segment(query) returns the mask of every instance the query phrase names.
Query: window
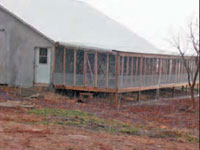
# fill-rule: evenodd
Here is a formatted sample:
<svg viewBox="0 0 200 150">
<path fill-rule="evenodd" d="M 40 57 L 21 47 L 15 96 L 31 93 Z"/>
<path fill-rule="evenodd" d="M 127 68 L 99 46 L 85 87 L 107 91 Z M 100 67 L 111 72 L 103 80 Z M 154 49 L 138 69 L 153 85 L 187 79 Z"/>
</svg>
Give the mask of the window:
<svg viewBox="0 0 200 150">
<path fill-rule="evenodd" d="M 39 53 L 39 64 L 47 64 L 48 62 L 48 52 L 47 48 L 40 48 Z"/>
</svg>

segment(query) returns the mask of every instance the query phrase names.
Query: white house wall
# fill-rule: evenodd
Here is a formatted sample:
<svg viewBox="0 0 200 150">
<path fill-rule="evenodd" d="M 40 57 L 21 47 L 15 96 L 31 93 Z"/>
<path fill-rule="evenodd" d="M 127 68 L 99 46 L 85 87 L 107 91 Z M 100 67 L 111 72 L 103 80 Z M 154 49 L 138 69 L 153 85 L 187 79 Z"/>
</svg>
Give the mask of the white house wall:
<svg viewBox="0 0 200 150">
<path fill-rule="evenodd" d="M 0 29 L 5 29 L 5 31 L 1 31 L 2 33 L 0 34 L 5 34 L 4 48 L 4 52 L 0 52 L 4 55 L 0 55 L 0 63 L 4 62 L 6 65 L 3 70 L 3 73 L 6 74 L 2 80 L 6 81 L 7 84 L 16 86 L 29 87 L 33 85 L 34 75 L 34 48 L 37 47 L 51 47 L 51 51 L 53 48 L 53 44 L 49 41 L 41 36 L 37 33 L 33 31 L 33 30 L 22 23 L 14 17 L 1 9 L 0 10 Z M 2 72 L 0 69 L 0 74 L 1 76 Z"/>
</svg>

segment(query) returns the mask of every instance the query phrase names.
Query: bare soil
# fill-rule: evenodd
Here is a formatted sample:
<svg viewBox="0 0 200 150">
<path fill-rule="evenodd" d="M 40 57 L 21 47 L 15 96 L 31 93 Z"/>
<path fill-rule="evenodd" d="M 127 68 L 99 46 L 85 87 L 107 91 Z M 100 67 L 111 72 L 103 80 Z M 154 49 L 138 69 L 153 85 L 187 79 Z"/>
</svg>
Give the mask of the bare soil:
<svg viewBox="0 0 200 150">
<path fill-rule="evenodd" d="M 159 150 L 199 150 L 199 98 L 196 99 L 196 106 L 195 110 L 190 109 L 191 101 L 190 99 L 172 99 L 174 100 L 161 99 L 158 101 L 147 101 L 139 103 L 121 103 L 121 107 L 117 108 L 112 107 L 109 103 L 103 103 L 106 99 L 102 100 L 96 99 L 87 103 L 77 103 L 77 98 L 70 98 L 47 90 L 35 89 L 22 89 L 6 87 L 0 87 L 0 104 L 3 103 L 5 105 L 0 106 L 0 150 Z M 7 102 L 9 103 L 9 107 L 4 107 Z M 34 107 L 32 108 L 26 107 L 26 105 Z"/>
</svg>

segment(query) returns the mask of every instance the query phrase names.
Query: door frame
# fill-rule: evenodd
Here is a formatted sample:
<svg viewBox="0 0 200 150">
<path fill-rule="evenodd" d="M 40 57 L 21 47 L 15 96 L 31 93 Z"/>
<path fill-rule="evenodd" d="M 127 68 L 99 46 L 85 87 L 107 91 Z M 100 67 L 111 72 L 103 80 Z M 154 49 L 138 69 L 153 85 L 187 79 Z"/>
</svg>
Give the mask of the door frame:
<svg viewBox="0 0 200 150">
<path fill-rule="evenodd" d="M 51 83 L 51 69 L 52 65 L 51 67 L 52 59 L 52 52 L 51 48 L 53 47 L 47 46 L 48 47 L 41 46 L 39 47 L 34 47 L 34 52 L 33 67 L 33 85 L 36 86 L 44 86 L 46 87 L 50 85 Z M 48 61 L 48 62 L 47 66 L 48 64 L 50 68 L 49 71 L 49 83 L 36 83 L 36 69 L 37 61 L 36 63 L 37 57 L 36 59 L 37 55 L 37 50 L 41 49 L 39 48 L 47 48 L 48 52 L 48 57 L 49 57 L 47 61 Z"/>
</svg>

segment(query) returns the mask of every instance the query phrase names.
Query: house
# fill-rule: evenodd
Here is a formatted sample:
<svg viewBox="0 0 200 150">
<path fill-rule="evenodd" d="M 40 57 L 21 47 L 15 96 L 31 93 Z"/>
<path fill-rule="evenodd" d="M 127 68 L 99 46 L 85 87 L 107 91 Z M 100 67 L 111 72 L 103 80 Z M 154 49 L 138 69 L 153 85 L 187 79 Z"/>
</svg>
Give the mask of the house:
<svg viewBox="0 0 200 150">
<path fill-rule="evenodd" d="M 103 14 L 90 6 L 82 2 L 71 0 L 66 0 L 64 3 L 60 1 L 50 1 L 44 0 L 39 3 L 32 0 L 26 10 L 30 12 L 26 19 L 31 25 L 27 24 L 12 13 L 0 5 L 0 84 L 8 84 L 18 86 L 29 87 L 38 84 L 43 84 L 52 85 L 56 88 L 62 88 L 72 90 L 116 93 L 116 98 L 119 93 L 137 91 L 187 85 L 187 74 L 180 56 L 168 54 L 158 49 L 149 42 Z M 188 60 L 192 69 L 196 63 L 192 60 Z M 50 3 L 49 7 L 44 6 Z M 34 12 L 31 11 L 34 7 Z M 37 5 L 37 7 L 32 6 Z"/>
</svg>

